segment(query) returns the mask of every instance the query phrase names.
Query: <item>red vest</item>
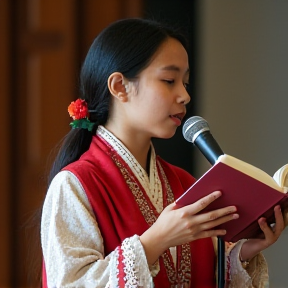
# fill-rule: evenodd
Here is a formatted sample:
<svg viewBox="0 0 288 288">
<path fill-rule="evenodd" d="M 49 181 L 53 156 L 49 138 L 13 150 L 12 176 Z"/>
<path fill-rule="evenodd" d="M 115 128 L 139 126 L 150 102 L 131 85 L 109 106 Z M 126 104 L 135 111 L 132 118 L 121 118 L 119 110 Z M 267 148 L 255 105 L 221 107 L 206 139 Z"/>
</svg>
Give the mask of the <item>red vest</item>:
<svg viewBox="0 0 288 288">
<path fill-rule="evenodd" d="M 70 171 L 77 176 L 85 191 L 92 207 L 103 238 L 105 253 L 107 255 L 120 245 L 125 238 L 130 237 L 136 234 L 140 235 L 150 227 L 155 221 L 159 215 L 145 193 L 142 187 L 128 166 L 116 152 L 103 140 L 98 136 L 94 136 L 90 148 L 79 160 L 72 163 L 63 169 Z M 171 260 L 171 256 L 169 250 L 164 253 L 160 258 L 160 271 L 154 279 L 155 288 L 173 287 L 176 283 L 183 283 L 182 281 L 189 274 L 191 275 L 190 284 L 190 288 L 215 288 L 215 253 L 211 238 L 206 238 L 184 245 L 177 247 L 177 266 L 176 271 Z M 165 206 L 174 201 L 170 196 L 177 198 L 195 181 L 193 177 L 185 171 L 166 162 L 158 157 L 158 171 L 164 175 L 162 180 L 163 194 L 163 202 Z M 131 184 L 133 188 L 134 193 L 131 192 Z M 137 203 L 141 203 L 142 210 Z M 164 183 L 168 180 L 169 183 Z"/>
</svg>

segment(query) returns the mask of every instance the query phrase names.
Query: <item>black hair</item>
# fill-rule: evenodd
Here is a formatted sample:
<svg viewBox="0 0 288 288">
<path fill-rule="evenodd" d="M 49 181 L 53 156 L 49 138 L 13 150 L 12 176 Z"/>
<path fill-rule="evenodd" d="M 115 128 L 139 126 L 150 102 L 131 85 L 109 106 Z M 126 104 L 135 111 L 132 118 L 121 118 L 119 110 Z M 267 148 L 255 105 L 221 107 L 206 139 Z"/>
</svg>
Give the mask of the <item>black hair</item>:
<svg viewBox="0 0 288 288">
<path fill-rule="evenodd" d="M 170 37 L 178 40 L 183 46 L 187 50 L 186 40 L 182 34 L 172 28 L 152 20 L 134 18 L 120 20 L 112 24 L 105 29 L 96 37 L 89 50 L 82 66 L 80 77 L 80 86 L 81 98 L 86 100 L 89 110 L 95 111 L 90 114 L 90 121 L 97 123 L 91 133 L 86 129 L 77 128 L 70 131 L 65 137 L 54 162 L 48 178 L 48 185 L 52 181 L 53 177 L 65 166 L 79 159 L 82 154 L 89 148 L 93 135 L 97 129 L 97 125 L 104 125 L 109 117 L 109 108 L 111 104 L 111 96 L 107 85 L 107 81 L 110 75 L 114 72 L 120 72 L 129 80 L 135 79 L 144 68 L 147 67 L 153 56 L 161 44 Z"/>
<path fill-rule="evenodd" d="M 129 80 L 135 79 L 143 69 L 148 66 L 153 56 L 163 42 L 164 42 L 170 37 L 179 41 L 187 51 L 187 46 L 185 37 L 175 29 L 159 23 L 153 20 L 136 19 L 125 19 L 115 22 L 102 31 L 95 39 L 88 52 L 81 69 L 80 78 L 80 98 L 85 99 L 88 104 L 88 110 L 95 110 L 89 117 L 90 121 L 96 123 L 92 133 L 86 129 L 77 128 L 71 130 L 64 138 L 60 146 L 56 148 L 58 152 L 51 169 L 48 178 L 48 186 L 56 174 L 67 165 L 79 159 L 82 154 L 87 151 L 91 143 L 92 137 L 95 133 L 98 125 L 104 125 L 108 119 L 111 102 L 111 98 L 107 83 L 109 76 L 114 72 L 120 72 Z M 29 271 L 29 283 L 40 285 L 42 276 L 42 262 L 40 238 L 40 220 L 42 212 L 42 206 L 33 214 L 26 224 L 27 234 L 29 237 L 28 241 L 32 243 L 33 238 L 33 248 L 31 245 L 30 257 L 28 261 Z M 36 229 L 31 232 L 31 228 Z"/>
</svg>

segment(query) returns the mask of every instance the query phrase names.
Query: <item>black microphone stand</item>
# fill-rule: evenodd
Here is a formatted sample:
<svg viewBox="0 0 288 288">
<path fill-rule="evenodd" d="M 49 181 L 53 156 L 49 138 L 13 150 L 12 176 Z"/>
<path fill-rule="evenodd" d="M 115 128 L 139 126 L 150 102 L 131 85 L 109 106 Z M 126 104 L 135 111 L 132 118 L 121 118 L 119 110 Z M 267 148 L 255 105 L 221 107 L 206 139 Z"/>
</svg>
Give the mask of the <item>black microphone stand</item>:
<svg viewBox="0 0 288 288">
<path fill-rule="evenodd" d="M 210 163 L 211 165 L 215 164 L 219 156 L 224 154 L 223 152 L 213 137 L 210 133 L 210 131 L 205 131 L 197 137 L 194 143 L 199 149 Z M 225 243 L 223 239 L 219 236 L 216 238 L 218 239 L 217 243 L 218 253 L 218 284 L 217 288 L 224 288 L 225 286 Z"/>
<path fill-rule="evenodd" d="M 223 239 L 219 236 L 216 238 L 218 239 L 217 243 L 218 253 L 218 288 L 224 288 L 225 286 L 225 243 Z"/>
</svg>

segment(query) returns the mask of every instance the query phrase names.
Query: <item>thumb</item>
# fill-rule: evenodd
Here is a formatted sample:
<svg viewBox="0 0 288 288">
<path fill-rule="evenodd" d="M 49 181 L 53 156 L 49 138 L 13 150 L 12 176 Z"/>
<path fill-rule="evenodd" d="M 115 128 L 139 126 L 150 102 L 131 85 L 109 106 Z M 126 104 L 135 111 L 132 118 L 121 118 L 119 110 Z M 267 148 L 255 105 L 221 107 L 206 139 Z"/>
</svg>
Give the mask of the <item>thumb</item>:
<svg viewBox="0 0 288 288">
<path fill-rule="evenodd" d="M 166 206 L 165 210 L 168 211 L 176 210 L 177 209 L 181 207 L 179 205 L 178 207 L 175 201 L 174 202 L 170 204 L 167 206 Z"/>
</svg>

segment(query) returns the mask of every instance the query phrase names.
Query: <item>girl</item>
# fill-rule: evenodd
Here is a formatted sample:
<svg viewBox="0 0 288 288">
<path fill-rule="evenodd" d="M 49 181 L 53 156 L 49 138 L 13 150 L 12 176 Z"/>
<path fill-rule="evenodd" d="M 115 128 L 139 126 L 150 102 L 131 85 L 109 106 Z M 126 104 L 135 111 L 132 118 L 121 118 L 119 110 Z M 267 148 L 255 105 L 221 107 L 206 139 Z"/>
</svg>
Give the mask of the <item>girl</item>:
<svg viewBox="0 0 288 288">
<path fill-rule="evenodd" d="M 44 259 L 43 272 L 43 287 L 182 287 L 211 288 L 216 286 L 214 238 L 226 234 L 223 230 L 215 229 L 217 225 L 239 218 L 234 206 L 206 213 L 198 213 L 222 194 L 218 190 L 197 202 L 182 208 L 177 207 L 174 201 L 196 180 L 186 172 L 166 162 L 157 156 L 151 143 L 151 137 L 170 138 L 181 124 L 190 98 L 186 90 L 189 77 L 188 57 L 184 39 L 174 31 L 152 21 L 137 19 L 125 19 L 110 25 L 95 39 L 84 62 L 81 73 L 81 86 L 82 98 L 69 105 L 69 112 L 73 119 L 72 126 L 59 152 L 50 175 L 51 180 L 43 208 L 41 234 Z M 256 239 L 227 244 L 227 282 L 230 287 L 266 287 L 268 279 L 266 263 L 260 251 L 274 243 L 284 228 L 283 218 L 278 205 L 275 209 L 276 225 L 272 231 L 263 218 L 258 221 L 265 235 L 265 239 Z"/>
</svg>

